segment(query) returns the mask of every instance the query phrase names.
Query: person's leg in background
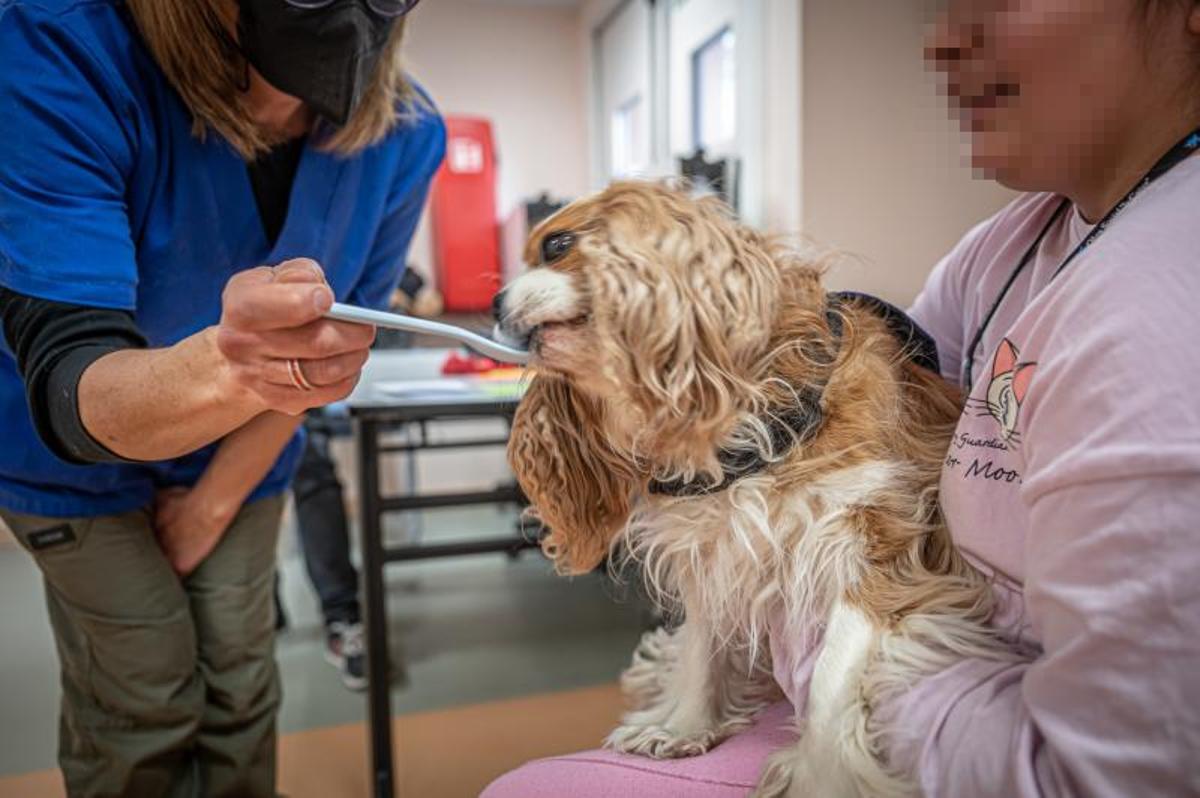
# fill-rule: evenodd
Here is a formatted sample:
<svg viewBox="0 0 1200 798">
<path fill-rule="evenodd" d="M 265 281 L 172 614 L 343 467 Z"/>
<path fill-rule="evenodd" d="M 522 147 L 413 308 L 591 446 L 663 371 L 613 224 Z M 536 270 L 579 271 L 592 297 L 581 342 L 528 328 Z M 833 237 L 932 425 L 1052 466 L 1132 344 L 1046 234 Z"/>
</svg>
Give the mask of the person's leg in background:
<svg viewBox="0 0 1200 798">
<path fill-rule="evenodd" d="M 118 515 L 83 519 L 55 519 L 0 512 L 17 539 L 33 556 L 43 575 L 46 598 L 61 668 L 62 698 L 60 714 L 59 761 L 69 796 L 194 796 L 202 793 L 193 750 L 204 707 L 205 686 L 196 668 L 197 640 L 187 594 L 159 548 L 148 511 L 140 510 Z"/>
<path fill-rule="evenodd" d="M 198 668 L 208 695 L 196 740 L 201 792 L 207 798 L 274 798 L 276 779 L 276 718 L 281 698 L 279 677 L 274 657 L 274 594 L 275 552 L 284 498 L 274 497 L 256 501 L 243 507 L 212 553 L 184 581 L 197 634 Z"/>
<path fill-rule="evenodd" d="M 342 487 L 329 451 L 332 421 L 323 413 L 312 413 L 306 421 L 307 441 L 293 485 L 298 532 L 309 578 L 318 594 L 326 630 L 326 656 L 341 672 L 343 682 L 351 689 L 366 689 L 365 650 L 361 621 L 358 574 L 350 560 L 350 540 Z"/>
<path fill-rule="evenodd" d="M 628 798 L 744 798 L 758 783 L 770 755 L 795 743 L 792 706 L 786 702 L 781 702 L 761 712 L 751 727 L 719 744 L 707 753 L 697 757 L 663 760 L 599 750 L 533 761 L 498 778 L 481 793 L 480 798 Z"/>
<path fill-rule="evenodd" d="M 281 598 L 281 583 L 279 571 L 277 568 L 276 570 L 273 587 L 275 615 L 274 624 L 275 630 L 278 634 L 287 630 L 289 624 L 288 617 Z"/>
</svg>

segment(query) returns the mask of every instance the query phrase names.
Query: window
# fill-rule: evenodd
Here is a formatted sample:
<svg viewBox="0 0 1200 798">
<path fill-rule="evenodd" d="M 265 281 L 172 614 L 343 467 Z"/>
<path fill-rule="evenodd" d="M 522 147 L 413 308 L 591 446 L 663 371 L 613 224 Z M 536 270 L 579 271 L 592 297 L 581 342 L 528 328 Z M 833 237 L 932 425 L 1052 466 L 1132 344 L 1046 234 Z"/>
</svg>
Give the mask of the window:
<svg viewBox="0 0 1200 798">
<path fill-rule="evenodd" d="M 737 129 L 736 35 L 731 27 L 726 27 L 694 51 L 692 58 L 693 96 L 693 137 L 695 147 L 704 149 L 708 154 L 723 154 L 735 149 Z"/>
<path fill-rule="evenodd" d="M 644 111 L 642 97 L 638 94 L 615 109 L 612 115 L 610 137 L 612 178 L 630 177 L 645 170 L 647 164 L 643 162 L 647 147 L 643 117 Z"/>
</svg>

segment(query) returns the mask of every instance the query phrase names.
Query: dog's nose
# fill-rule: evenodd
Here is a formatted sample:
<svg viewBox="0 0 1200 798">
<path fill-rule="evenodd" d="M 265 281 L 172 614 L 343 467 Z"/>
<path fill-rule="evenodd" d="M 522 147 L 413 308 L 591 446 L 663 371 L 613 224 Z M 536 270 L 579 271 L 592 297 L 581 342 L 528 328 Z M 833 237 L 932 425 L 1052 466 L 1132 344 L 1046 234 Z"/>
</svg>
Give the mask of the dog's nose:
<svg viewBox="0 0 1200 798">
<path fill-rule="evenodd" d="M 496 293 L 492 302 L 492 310 L 493 318 L 498 322 L 500 321 L 503 313 L 503 307 L 505 290 L 502 290 Z"/>
</svg>

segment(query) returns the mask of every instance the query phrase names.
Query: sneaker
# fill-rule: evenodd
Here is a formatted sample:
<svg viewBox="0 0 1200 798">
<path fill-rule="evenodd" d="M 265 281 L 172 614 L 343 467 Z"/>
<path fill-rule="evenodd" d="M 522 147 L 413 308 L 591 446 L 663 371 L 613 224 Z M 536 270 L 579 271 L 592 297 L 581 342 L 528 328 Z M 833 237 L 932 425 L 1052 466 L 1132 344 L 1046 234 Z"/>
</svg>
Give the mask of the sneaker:
<svg viewBox="0 0 1200 798">
<path fill-rule="evenodd" d="M 350 690 L 359 691 L 365 690 L 367 686 L 364 631 L 361 623 L 332 622 L 327 627 L 325 658 L 328 662 L 338 668 L 344 685 Z"/>
</svg>

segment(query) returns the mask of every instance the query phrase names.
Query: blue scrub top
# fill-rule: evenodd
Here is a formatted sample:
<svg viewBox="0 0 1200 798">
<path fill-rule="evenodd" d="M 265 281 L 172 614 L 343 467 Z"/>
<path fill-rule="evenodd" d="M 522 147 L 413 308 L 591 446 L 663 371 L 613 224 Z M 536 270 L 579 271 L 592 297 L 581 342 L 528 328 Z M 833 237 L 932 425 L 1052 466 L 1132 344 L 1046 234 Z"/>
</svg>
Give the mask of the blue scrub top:
<svg viewBox="0 0 1200 798">
<path fill-rule="evenodd" d="M 299 164 L 284 227 L 273 247 L 266 240 L 244 163 L 224 139 L 210 132 L 202 141 L 191 134 L 192 119 L 141 41 L 121 0 L 0 0 L 0 114 L 5 132 L 0 147 L 0 284 L 17 292 L 62 302 L 129 310 L 153 347 L 168 346 L 219 321 L 223 285 L 238 271 L 303 255 L 321 263 L 339 301 L 383 308 L 398 280 L 431 180 L 445 149 L 445 128 L 435 111 L 426 111 L 362 153 L 346 159 L 306 146 Z M 176 460 L 150 464 L 70 465 L 44 447 L 33 427 L 22 382 L 8 344 L 0 341 L 0 505 L 12 511 L 59 517 L 96 516 L 147 506 L 159 487 L 194 484 L 213 455 L 214 445 Z M 297 435 L 250 499 L 285 491 L 299 457 L 301 441 Z"/>
</svg>

